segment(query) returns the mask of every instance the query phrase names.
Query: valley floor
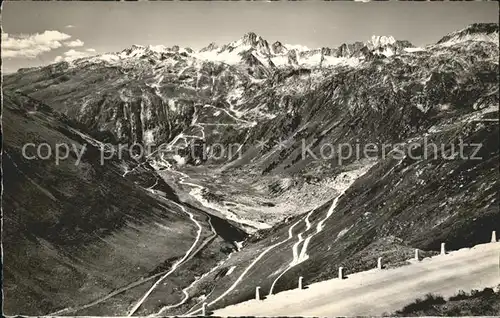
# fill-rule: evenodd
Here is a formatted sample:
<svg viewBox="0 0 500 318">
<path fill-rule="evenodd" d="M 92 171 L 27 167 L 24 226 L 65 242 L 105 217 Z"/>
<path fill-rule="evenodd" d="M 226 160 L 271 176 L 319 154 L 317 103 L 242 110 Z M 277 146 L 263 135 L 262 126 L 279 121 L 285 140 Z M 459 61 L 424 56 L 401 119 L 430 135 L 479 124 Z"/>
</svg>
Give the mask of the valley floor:
<svg viewBox="0 0 500 318">
<path fill-rule="evenodd" d="M 374 270 L 353 274 L 343 280 L 334 279 L 313 284 L 302 290 L 297 289 L 283 292 L 269 296 L 263 301 L 252 300 L 215 311 L 214 316 L 366 316 L 388 314 L 394 312 L 415 299 L 430 293 L 434 293 L 447 297 L 455 295 L 458 290 L 465 290 L 478 289 L 497 286 L 500 282 L 500 269 L 499 264 L 500 242 L 479 245 L 472 248 L 455 251 L 443 256 L 437 256 L 419 261 L 407 266 L 386 270 Z"/>
</svg>

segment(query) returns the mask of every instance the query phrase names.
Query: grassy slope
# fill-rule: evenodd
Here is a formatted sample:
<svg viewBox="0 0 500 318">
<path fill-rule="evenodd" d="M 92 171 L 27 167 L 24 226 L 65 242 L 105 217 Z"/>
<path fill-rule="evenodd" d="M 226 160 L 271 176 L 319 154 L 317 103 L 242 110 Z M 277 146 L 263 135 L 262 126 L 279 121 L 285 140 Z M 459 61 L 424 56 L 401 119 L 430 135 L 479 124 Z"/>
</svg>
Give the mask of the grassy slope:
<svg viewBox="0 0 500 318">
<path fill-rule="evenodd" d="M 96 148 L 89 147 L 80 165 L 75 165 L 75 155 L 57 165 L 51 160 L 27 160 L 21 156 L 21 147 L 25 142 L 44 143 L 64 143 L 82 145 L 84 140 L 72 132 L 48 109 L 30 114 L 25 111 L 33 107 L 28 99 L 6 92 L 4 96 L 4 115 L 3 119 L 4 147 L 3 167 L 4 177 L 3 209 L 4 213 L 4 229 L 3 233 L 5 312 L 9 314 L 46 314 L 57 309 L 93 300 L 116 288 L 148 275 L 160 264 L 166 260 L 181 257 L 193 242 L 196 234 L 194 226 L 179 208 L 165 200 L 160 201 L 139 186 L 121 176 L 122 172 L 113 161 L 99 166 Z M 203 237 L 207 236 L 210 231 L 207 224 Z"/>
</svg>

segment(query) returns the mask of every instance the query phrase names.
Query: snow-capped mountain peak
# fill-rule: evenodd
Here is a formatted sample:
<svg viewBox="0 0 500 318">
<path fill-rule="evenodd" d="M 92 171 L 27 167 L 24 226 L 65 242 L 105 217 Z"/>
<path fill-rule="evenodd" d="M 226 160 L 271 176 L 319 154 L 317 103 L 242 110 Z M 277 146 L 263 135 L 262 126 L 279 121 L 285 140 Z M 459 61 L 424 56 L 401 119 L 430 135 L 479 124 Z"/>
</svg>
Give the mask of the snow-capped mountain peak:
<svg viewBox="0 0 500 318">
<path fill-rule="evenodd" d="M 248 45 L 253 46 L 257 45 L 259 41 L 265 41 L 264 39 L 255 33 L 253 32 L 247 32 L 241 39 L 241 41 L 243 45 Z"/>
<path fill-rule="evenodd" d="M 120 52 L 108 53 L 74 62 L 77 64 L 82 63 L 99 63 L 103 61 L 110 64 L 133 63 L 138 59 L 144 59 L 153 64 L 164 65 L 175 65 L 180 61 L 188 61 L 192 64 L 198 64 L 208 61 L 243 66 L 248 69 L 252 69 L 254 74 L 263 74 L 274 68 L 291 67 L 311 68 L 334 67 L 338 65 L 345 65 L 354 66 L 374 59 L 387 58 L 401 54 L 411 54 L 428 50 L 425 48 L 418 48 L 407 41 L 396 40 L 393 36 L 373 36 L 365 42 L 360 41 L 342 44 L 337 47 L 324 47 L 311 49 L 305 46 L 286 44 L 280 41 L 270 42 L 254 32 L 248 32 L 238 39 L 223 45 L 212 43 L 197 51 L 177 46 L 168 47 L 163 45 L 134 45 Z M 498 44 L 498 24 L 490 23 L 480 23 L 471 25 L 463 29 L 451 33 L 442 38 L 437 44 L 448 46 L 470 41 L 494 43 Z"/>
<path fill-rule="evenodd" d="M 129 53 L 136 51 L 144 51 L 146 48 L 146 46 L 137 44 L 133 44 L 130 48 L 125 49 L 121 52 L 131 52 Z"/>
<path fill-rule="evenodd" d="M 236 41 L 229 44 L 229 49 L 238 49 L 239 51 L 251 49 L 255 49 L 257 51 L 261 54 L 265 55 L 269 55 L 270 53 L 269 43 L 262 37 L 253 32 L 247 32 L 243 37 Z"/>
<path fill-rule="evenodd" d="M 373 48 L 377 48 L 382 46 L 391 45 L 397 42 L 393 36 L 379 36 L 373 35 L 369 41 L 368 40 L 367 45 L 372 47 Z"/>
<path fill-rule="evenodd" d="M 135 57 L 140 56 L 144 54 L 151 54 L 160 53 L 158 54 L 169 52 L 181 52 L 186 50 L 182 49 L 177 46 L 168 47 L 164 45 L 150 45 L 146 46 L 134 44 L 131 47 L 124 50 L 119 53 L 120 57 Z"/>
</svg>

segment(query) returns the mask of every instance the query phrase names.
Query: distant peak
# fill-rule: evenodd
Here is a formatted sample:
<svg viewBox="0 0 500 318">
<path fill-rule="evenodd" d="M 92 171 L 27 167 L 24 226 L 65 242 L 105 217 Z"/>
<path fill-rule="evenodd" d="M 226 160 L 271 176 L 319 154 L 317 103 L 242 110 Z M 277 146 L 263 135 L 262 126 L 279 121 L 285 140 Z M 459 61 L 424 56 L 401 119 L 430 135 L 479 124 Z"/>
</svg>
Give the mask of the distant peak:
<svg viewBox="0 0 500 318">
<path fill-rule="evenodd" d="M 273 43 L 271 47 L 273 52 L 273 53 L 277 54 L 281 54 L 286 52 L 286 48 L 285 47 L 280 41 L 277 41 Z"/>
<path fill-rule="evenodd" d="M 370 44 L 375 48 L 382 46 L 390 45 L 395 43 L 396 41 L 394 37 L 392 36 L 379 36 L 373 35 L 368 43 L 369 44 Z"/>
<path fill-rule="evenodd" d="M 474 23 L 470 25 L 469 25 L 463 29 L 453 32 L 454 33 L 483 33 L 487 34 L 494 33 L 499 31 L 499 24 L 497 23 Z"/>
<path fill-rule="evenodd" d="M 242 43 L 245 45 L 255 46 L 258 44 L 264 44 L 264 42 L 268 43 L 262 37 L 253 32 L 247 32 L 241 39 Z"/>
<path fill-rule="evenodd" d="M 258 35 L 256 33 L 252 32 L 247 32 L 249 33 L 244 34 L 242 38 L 245 41 L 255 41 L 257 39 Z"/>
<path fill-rule="evenodd" d="M 201 49 L 200 52 L 211 51 L 219 48 L 219 47 L 215 42 L 211 42 L 209 45 Z"/>
<path fill-rule="evenodd" d="M 133 44 L 132 46 L 126 49 L 122 50 L 123 53 L 127 54 L 131 54 L 133 52 L 137 53 L 139 51 L 145 51 L 147 48 L 145 46 L 136 44 Z"/>
<path fill-rule="evenodd" d="M 161 52 L 167 50 L 167 48 L 163 45 L 149 45 L 148 44 L 147 49 L 154 52 Z"/>
<path fill-rule="evenodd" d="M 478 41 L 485 41 L 498 43 L 499 23 L 474 23 L 464 28 L 450 33 L 445 36 L 436 43 L 441 44 L 448 42 L 460 42 L 469 40 Z"/>
<path fill-rule="evenodd" d="M 131 49 L 145 49 L 145 46 L 137 44 L 133 44 L 131 47 Z"/>
</svg>

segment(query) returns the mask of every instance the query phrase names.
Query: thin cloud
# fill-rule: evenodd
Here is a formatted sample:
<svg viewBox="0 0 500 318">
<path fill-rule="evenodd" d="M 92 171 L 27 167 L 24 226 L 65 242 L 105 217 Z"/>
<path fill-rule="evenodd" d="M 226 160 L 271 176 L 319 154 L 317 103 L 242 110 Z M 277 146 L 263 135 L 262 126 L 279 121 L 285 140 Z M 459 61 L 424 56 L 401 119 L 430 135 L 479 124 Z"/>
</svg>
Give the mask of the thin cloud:
<svg viewBox="0 0 500 318">
<path fill-rule="evenodd" d="M 90 48 L 83 51 L 79 51 L 72 49 L 66 52 L 62 55 L 61 56 L 57 56 L 54 60 L 54 62 L 59 62 L 64 61 L 69 62 L 80 58 L 87 57 L 91 55 L 90 53 L 92 53 L 96 51 L 95 49 Z"/>
<path fill-rule="evenodd" d="M 17 35 L 11 35 L 7 33 L 2 33 L 2 57 L 15 57 L 34 58 L 43 53 L 49 52 L 62 46 L 62 42 L 72 37 L 67 34 L 57 31 L 52 30 L 28 35 L 21 34 Z"/>
<path fill-rule="evenodd" d="M 65 28 L 73 28 L 76 26 L 69 24 L 71 25 L 66 25 Z"/>
<path fill-rule="evenodd" d="M 66 42 L 64 44 L 65 46 L 70 47 L 80 47 L 84 46 L 84 42 L 78 39 L 75 39 L 77 40 Z"/>
</svg>

